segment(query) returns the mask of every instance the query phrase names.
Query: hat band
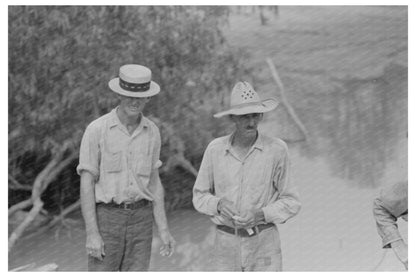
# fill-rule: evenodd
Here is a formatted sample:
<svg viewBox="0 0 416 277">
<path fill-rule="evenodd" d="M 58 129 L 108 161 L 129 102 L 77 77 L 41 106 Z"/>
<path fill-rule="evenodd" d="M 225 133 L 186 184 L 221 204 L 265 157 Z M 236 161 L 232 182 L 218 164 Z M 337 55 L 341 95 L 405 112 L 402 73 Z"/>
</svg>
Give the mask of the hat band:
<svg viewBox="0 0 416 277">
<path fill-rule="evenodd" d="M 231 106 L 230 109 L 237 109 L 246 107 L 251 106 L 264 106 L 262 102 L 256 101 L 258 102 L 251 102 L 239 104 Z"/>
<path fill-rule="evenodd" d="M 150 81 L 146 83 L 139 83 L 141 84 L 127 82 L 119 78 L 119 84 L 122 89 L 133 92 L 144 92 L 149 90 L 150 88 Z"/>
</svg>

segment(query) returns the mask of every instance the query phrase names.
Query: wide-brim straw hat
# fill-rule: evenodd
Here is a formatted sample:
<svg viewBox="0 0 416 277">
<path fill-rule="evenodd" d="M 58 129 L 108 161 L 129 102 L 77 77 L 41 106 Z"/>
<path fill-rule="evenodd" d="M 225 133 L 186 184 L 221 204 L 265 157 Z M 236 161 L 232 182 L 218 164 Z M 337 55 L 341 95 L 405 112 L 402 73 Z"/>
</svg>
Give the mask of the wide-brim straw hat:
<svg viewBox="0 0 416 277">
<path fill-rule="evenodd" d="M 120 67 L 119 73 L 119 77 L 110 80 L 108 84 L 111 90 L 116 93 L 124 96 L 140 98 L 145 97 L 150 97 L 155 95 L 160 92 L 160 86 L 155 82 L 151 80 L 152 76 L 151 70 L 145 66 L 134 64 L 128 64 Z"/>
<path fill-rule="evenodd" d="M 258 94 L 252 87 L 248 82 L 238 82 L 234 87 L 231 93 L 230 103 L 230 107 L 228 110 L 224 111 L 214 114 L 214 117 L 218 118 L 227 115 L 241 115 L 255 113 L 265 113 L 271 111 L 277 107 L 279 103 L 275 99 L 271 99 L 261 100 Z"/>
</svg>

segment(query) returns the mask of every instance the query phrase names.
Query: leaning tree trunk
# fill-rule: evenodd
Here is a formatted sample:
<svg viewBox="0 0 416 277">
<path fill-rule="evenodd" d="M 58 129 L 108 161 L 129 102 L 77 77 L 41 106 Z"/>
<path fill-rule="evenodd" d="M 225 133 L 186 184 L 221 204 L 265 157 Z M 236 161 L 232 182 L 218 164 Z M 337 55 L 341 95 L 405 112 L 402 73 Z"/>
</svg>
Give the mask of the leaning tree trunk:
<svg viewBox="0 0 416 277">
<path fill-rule="evenodd" d="M 282 103 L 288 112 L 290 117 L 293 119 L 296 125 L 302 133 L 306 141 L 309 141 L 308 137 L 309 137 L 307 129 L 305 127 L 295 112 L 293 108 L 289 103 L 289 102 L 286 98 L 286 97 L 284 89 L 283 84 L 278 74 L 273 62 L 270 58 L 267 58 L 266 61 L 268 64 L 272 74 L 272 76 L 276 83 L 279 88 L 279 91 L 281 98 Z"/>
<path fill-rule="evenodd" d="M 77 157 L 77 153 L 74 151 L 67 157 L 63 156 L 68 149 L 68 143 L 65 143 L 60 150 L 56 152 L 52 159 L 46 166 L 37 176 L 33 185 L 31 198 L 18 203 L 9 208 L 9 217 L 15 212 L 32 206 L 31 210 L 21 224 L 14 229 L 9 238 L 9 245 L 8 252 L 12 249 L 16 242 L 40 212 L 43 206 L 41 196 L 48 186 L 62 171 L 66 167 Z"/>
</svg>

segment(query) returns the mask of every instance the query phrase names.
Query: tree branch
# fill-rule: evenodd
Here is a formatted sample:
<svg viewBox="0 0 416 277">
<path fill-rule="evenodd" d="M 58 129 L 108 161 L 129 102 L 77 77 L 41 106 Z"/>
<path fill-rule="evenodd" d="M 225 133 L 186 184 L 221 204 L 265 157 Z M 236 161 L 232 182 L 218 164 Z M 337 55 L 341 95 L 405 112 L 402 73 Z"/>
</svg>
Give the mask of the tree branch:
<svg viewBox="0 0 416 277">
<path fill-rule="evenodd" d="M 32 197 L 33 202 L 38 198 L 46 187 L 44 184 L 47 177 L 50 173 L 63 157 L 64 151 L 59 151 L 46 166 L 37 176 L 35 180 L 33 185 L 32 194 L 31 199 Z"/>
<path fill-rule="evenodd" d="M 32 187 L 29 185 L 24 185 L 20 183 L 10 174 L 8 174 L 8 178 L 13 184 L 13 186 L 9 186 L 9 189 L 16 190 L 32 191 Z"/>
<path fill-rule="evenodd" d="M 37 199 L 34 203 L 34 204 L 31 210 L 27 216 L 23 221 L 12 233 L 9 238 L 8 253 L 12 249 L 17 240 L 22 234 L 24 231 L 39 213 L 43 206 L 43 202 L 39 199 Z"/>
<path fill-rule="evenodd" d="M 18 210 L 24 209 L 28 207 L 33 203 L 35 202 L 37 198 L 39 198 L 41 194 L 46 187 L 44 187 L 44 181 L 47 177 L 48 175 L 54 168 L 58 163 L 60 158 L 62 158 L 63 154 L 63 151 L 62 151 L 56 155 L 46 166 L 37 176 L 34 182 L 32 189 L 32 193 L 31 198 L 18 203 L 9 208 L 8 215 L 10 216 L 15 212 Z"/>
<path fill-rule="evenodd" d="M 54 169 L 50 171 L 48 175 L 43 182 L 44 186 L 41 193 L 46 189 L 47 185 L 51 182 L 60 174 L 62 170 L 66 167 L 74 160 L 78 157 L 78 153 L 74 151 L 66 158 L 57 165 Z"/>
<path fill-rule="evenodd" d="M 73 161 L 77 157 L 77 153 L 75 151 L 68 156 L 67 158 L 63 159 L 64 154 L 68 148 L 70 144 L 64 142 L 62 149 L 56 153 L 52 159 L 46 166 L 37 176 L 33 186 L 31 198 L 27 200 L 21 202 L 9 208 L 9 216 L 15 212 L 23 207 L 29 207 L 33 202 L 33 207 L 29 213 L 20 225 L 14 230 L 9 238 L 9 253 L 12 248 L 17 240 L 23 233 L 24 231 L 39 213 L 42 209 L 43 203 L 41 200 L 41 195 L 47 187 L 69 163 Z"/>
<path fill-rule="evenodd" d="M 160 127 L 165 134 L 163 137 L 168 140 L 169 150 L 170 154 L 165 166 L 160 170 L 163 172 L 167 172 L 176 166 L 180 166 L 184 169 L 189 172 L 195 177 L 197 176 L 198 172 L 193 166 L 191 162 L 186 159 L 184 154 L 185 150 L 185 144 L 181 138 L 176 134 L 172 125 L 167 122 L 163 122 L 158 118 L 154 117 L 150 117 L 150 119 L 160 126 Z"/>
<path fill-rule="evenodd" d="M 287 100 L 285 95 L 284 90 L 283 84 L 271 59 L 267 58 L 266 60 L 269 66 L 272 73 L 272 76 L 279 88 L 280 96 L 281 96 L 281 100 L 288 112 L 290 117 L 292 118 L 297 126 L 305 137 L 305 140 L 308 140 L 308 133 L 306 129 L 301 121 L 298 117 L 294 110 Z"/>
<path fill-rule="evenodd" d="M 80 204 L 80 200 L 78 200 L 63 210 L 60 215 L 54 216 L 54 218 L 45 226 L 43 226 L 34 232 L 30 234 L 27 235 L 26 238 L 30 238 L 44 232 L 49 229 L 53 227 L 62 220 L 65 216 L 79 208 L 81 203 Z"/>
<path fill-rule="evenodd" d="M 190 173 L 195 177 L 196 177 L 198 173 L 196 169 L 193 166 L 190 161 L 187 160 L 182 153 L 177 153 L 172 155 L 167 159 L 166 165 L 163 171 L 167 172 L 168 171 L 177 166 L 181 166 L 184 169 Z"/>
<path fill-rule="evenodd" d="M 54 219 L 50 222 L 49 223 L 46 227 L 48 229 L 52 227 L 65 217 L 65 216 L 79 208 L 81 203 L 79 199 L 78 201 L 77 201 L 64 209 L 60 215 L 54 217 Z"/>
<path fill-rule="evenodd" d="M 30 207 L 32 204 L 32 200 L 31 198 L 20 202 L 12 206 L 8 209 L 8 215 L 9 217 L 15 213 L 16 211 L 24 209 Z"/>
</svg>

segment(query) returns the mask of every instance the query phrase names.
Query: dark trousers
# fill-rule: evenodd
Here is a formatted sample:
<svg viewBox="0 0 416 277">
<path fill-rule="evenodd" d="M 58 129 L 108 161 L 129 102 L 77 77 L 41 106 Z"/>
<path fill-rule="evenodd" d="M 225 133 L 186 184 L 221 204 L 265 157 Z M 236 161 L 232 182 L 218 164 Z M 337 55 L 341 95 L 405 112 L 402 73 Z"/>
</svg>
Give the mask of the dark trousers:
<svg viewBox="0 0 416 277">
<path fill-rule="evenodd" d="M 97 205 L 97 220 L 99 231 L 104 242 L 104 251 L 106 255 L 102 261 L 90 256 L 88 258 L 88 271 L 147 271 L 149 266 L 153 233 L 152 231 L 153 225 L 153 209 L 151 203 L 146 206 L 135 210 L 127 210 L 101 205 Z"/>
</svg>

